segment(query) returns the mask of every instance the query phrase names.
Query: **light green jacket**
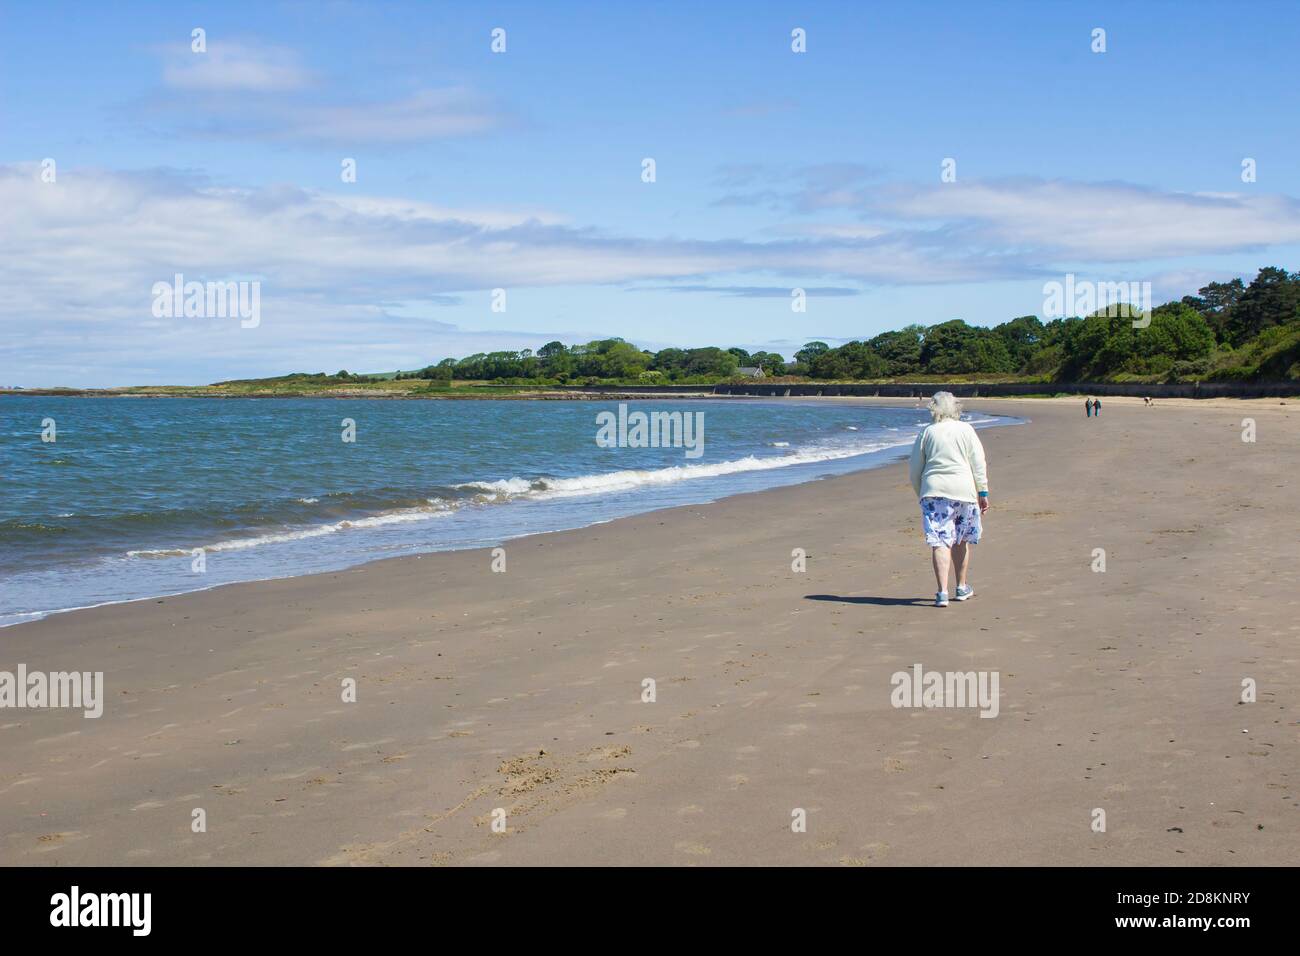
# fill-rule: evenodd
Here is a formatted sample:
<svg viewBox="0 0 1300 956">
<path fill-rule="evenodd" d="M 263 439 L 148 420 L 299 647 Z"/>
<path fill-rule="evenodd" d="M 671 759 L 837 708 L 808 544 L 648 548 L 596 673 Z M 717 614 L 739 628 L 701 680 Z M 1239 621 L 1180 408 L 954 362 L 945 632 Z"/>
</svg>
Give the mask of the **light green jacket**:
<svg viewBox="0 0 1300 956">
<path fill-rule="evenodd" d="M 946 418 L 925 427 L 917 437 L 911 453 L 910 466 L 910 480 L 919 498 L 940 497 L 969 502 L 977 501 L 979 492 L 988 492 L 988 486 L 984 450 L 975 429 L 967 423 Z"/>
</svg>

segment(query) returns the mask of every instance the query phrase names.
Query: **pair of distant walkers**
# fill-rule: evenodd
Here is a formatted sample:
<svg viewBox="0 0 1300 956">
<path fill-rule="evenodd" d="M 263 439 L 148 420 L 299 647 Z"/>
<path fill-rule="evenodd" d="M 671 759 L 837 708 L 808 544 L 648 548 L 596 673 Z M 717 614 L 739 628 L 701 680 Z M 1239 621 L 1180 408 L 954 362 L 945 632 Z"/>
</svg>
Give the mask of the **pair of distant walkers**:
<svg viewBox="0 0 1300 956">
<path fill-rule="evenodd" d="M 919 500 L 926 543 L 930 546 L 937 587 L 935 606 L 945 607 L 949 605 L 948 584 L 950 572 L 955 570 L 956 583 L 955 600 L 964 601 L 975 595 L 967 580 L 974 545 L 979 542 L 982 530 L 981 517 L 989 508 L 988 486 L 984 451 L 975 429 L 961 419 L 961 406 L 950 392 L 938 391 L 927 404 L 933 421 L 916 437 L 910 457 L 910 480 Z"/>
<path fill-rule="evenodd" d="M 1101 404 L 1100 399 L 1095 399 L 1088 398 L 1085 403 L 1086 413 L 1087 417 L 1100 416 Z"/>
</svg>

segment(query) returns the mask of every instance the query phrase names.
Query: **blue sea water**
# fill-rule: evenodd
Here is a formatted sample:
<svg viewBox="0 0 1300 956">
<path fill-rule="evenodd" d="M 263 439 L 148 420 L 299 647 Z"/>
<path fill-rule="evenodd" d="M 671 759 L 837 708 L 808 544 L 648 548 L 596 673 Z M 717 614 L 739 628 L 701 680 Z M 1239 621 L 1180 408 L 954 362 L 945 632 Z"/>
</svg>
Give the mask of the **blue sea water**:
<svg viewBox="0 0 1300 956">
<path fill-rule="evenodd" d="M 60 610 L 190 591 L 227 583 L 334 570 L 389 556 L 491 545 L 525 534 L 580 527 L 635 513 L 805 481 L 882 464 L 905 454 L 929 415 L 922 409 L 762 400 L 636 401 L 627 411 L 703 413 L 702 455 L 689 458 L 686 448 L 599 447 L 599 412 L 619 413 L 617 401 L 409 401 L 306 399 L 85 398 L 9 395 L 0 397 L 0 627 Z M 54 419 L 56 441 L 42 441 L 43 420 Z M 976 426 L 1013 423 L 1013 419 L 979 416 Z M 344 418 L 355 421 L 355 441 L 344 442 Z"/>
</svg>

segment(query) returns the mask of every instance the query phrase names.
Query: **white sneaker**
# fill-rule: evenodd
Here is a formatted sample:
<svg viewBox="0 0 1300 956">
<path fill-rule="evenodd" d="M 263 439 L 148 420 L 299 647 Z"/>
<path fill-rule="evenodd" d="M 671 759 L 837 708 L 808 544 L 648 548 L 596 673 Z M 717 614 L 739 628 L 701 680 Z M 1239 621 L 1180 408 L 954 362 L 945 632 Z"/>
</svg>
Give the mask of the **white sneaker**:
<svg viewBox="0 0 1300 956">
<path fill-rule="evenodd" d="M 966 601 L 974 596 L 973 588 L 967 585 L 958 585 L 955 592 L 954 599 L 958 601 Z"/>
<path fill-rule="evenodd" d="M 949 603 L 948 595 L 946 591 L 936 592 L 935 607 L 947 607 Z"/>
</svg>

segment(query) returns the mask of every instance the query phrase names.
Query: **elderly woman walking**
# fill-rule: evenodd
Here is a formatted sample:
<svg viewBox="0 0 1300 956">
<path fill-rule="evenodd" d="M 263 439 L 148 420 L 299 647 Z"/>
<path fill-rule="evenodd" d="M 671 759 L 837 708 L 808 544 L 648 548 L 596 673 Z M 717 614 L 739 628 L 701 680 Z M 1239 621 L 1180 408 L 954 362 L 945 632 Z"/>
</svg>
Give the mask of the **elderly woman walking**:
<svg viewBox="0 0 1300 956">
<path fill-rule="evenodd" d="M 948 581 L 950 569 L 955 567 L 956 584 L 955 599 L 962 602 L 975 595 L 967 581 L 972 549 L 981 537 L 981 516 L 989 506 L 984 450 L 974 428 L 961 420 L 961 407 L 950 391 L 935 392 L 928 406 L 933 420 L 917 437 L 911 453 L 910 474 L 912 484 L 919 498 L 926 542 L 932 549 L 932 561 L 937 584 L 935 606 L 948 607 Z"/>
</svg>

